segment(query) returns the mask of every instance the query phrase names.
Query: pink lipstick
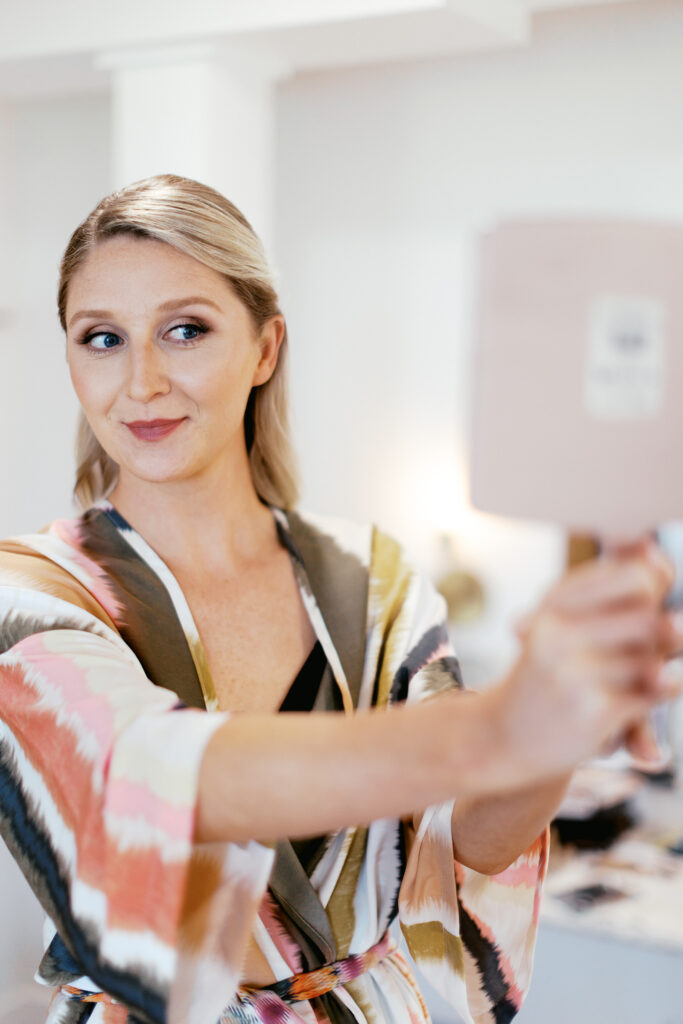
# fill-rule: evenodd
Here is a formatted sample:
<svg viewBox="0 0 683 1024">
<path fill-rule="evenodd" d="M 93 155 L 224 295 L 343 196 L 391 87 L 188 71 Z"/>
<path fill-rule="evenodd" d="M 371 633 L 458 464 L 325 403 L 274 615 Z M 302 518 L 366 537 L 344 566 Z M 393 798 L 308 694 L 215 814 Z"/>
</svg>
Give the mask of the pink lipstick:
<svg viewBox="0 0 683 1024">
<path fill-rule="evenodd" d="M 148 441 L 157 441 L 166 437 L 184 421 L 185 417 L 177 419 L 158 419 L 146 421 L 140 421 L 126 422 L 125 425 L 137 439 Z"/>
</svg>

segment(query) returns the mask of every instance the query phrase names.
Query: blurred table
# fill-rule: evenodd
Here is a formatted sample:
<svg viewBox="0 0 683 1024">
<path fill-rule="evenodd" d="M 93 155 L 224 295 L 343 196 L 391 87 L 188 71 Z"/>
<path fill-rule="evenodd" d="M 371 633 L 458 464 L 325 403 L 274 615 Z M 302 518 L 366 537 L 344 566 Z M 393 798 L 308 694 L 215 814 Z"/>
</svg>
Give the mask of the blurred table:
<svg viewBox="0 0 683 1024">
<path fill-rule="evenodd" d="M 638 822 L 606 850 L 589 852 L 555 848 L 543 903 L 533 980 L 527 1001 L 516 1020 L 521 1024 L 674 1024 L 683 1022 L 683 858 L 666 850 L 683 837 L 683 790 L 644 783 L 630 799 Z M 599 897 L 591 902 L 591 891 Z"/>
</svg>

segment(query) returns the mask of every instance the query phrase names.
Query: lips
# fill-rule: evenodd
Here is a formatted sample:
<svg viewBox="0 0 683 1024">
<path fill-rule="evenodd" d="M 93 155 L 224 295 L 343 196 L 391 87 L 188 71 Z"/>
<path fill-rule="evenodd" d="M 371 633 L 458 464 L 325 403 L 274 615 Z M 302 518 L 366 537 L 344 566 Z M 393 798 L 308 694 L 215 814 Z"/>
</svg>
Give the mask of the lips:
<svg viewBox="0 0 683 1024">
<path fill-rule="evenodd" d="M 157 441 L 163 439 L 176 429 L 179 425 L 185 421 L 185 417 L 177 419 L 158 419 L 146 421 L 138 421 L 126 422 L 125 425 L 137 439 L 147 441 Z"/>
</svg>

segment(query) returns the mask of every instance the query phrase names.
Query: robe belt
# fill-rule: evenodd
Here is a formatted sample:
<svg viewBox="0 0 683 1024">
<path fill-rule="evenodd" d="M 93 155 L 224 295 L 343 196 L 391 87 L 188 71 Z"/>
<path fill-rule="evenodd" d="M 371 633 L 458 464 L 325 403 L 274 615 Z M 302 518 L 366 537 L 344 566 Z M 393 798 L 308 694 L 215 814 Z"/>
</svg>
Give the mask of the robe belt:
<svg viewBox="0 0 683 1024">
<path fill-rule="evenodd" d="M 82 989 L 72 985 L 61 985 L 59 990 L 68 996 L 70 1001 L 75 1002 L 88 1003 L 107 1003 L 112 1004 L 118 1002 L 105 993 L 100 991 L 91 991 Z"/>
<path fill-rule="evenodd" d="M 388 930 L 381 939 L 364 953 L 355 954 L 313 970 L 296 974 L 266 986 L 260 987 L 240 986 L 240 995 L 248 997 L 272 992 L 287 1004 L 314 999 L 328 993 L 337 987 L 353 980 L 380 963 L 396 946 Z"/>
<path fill-rule="evenodd" d="M 240 997 L 245 1001 L 271 992 L 286 1003 L 306 1001 L 325 995 L 337 987 L 353 980 L 377 965 L 396 947 L 392 937 L 388 930 L 381 939 L 364 953 L 352 954 L 345 958 L 311 971 L 299 973 L 266 986 L 261 987 L 241 986 L 239 990 Z M 116 1003 L 114 999 L 105 993 L 88 991 L 72 985 L 62 985 L 61 989 L 71 1001 L 86 1003 Z"/>
</svg>

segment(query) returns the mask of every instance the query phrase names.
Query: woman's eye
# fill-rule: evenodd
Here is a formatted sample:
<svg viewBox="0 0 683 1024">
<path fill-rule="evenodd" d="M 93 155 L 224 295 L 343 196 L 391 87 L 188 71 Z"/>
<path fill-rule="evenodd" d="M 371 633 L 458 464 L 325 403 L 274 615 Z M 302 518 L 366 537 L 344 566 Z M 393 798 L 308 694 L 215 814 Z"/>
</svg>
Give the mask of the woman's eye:
<svg viewBox="0 0 683 1024">
<path fill-rule="evenodd" d="M 117 347 L 121 339 L 115 334 L 111 332 L 100 332 L 88 335 L 84 338 L 82 344 L 86 345 L 91 349 L 98 351 L 103 351 Z"/>
<path fill-rule="evenodd" d="M 182 342 L 191 342 L 196 340 L 202 335 L 206 333 L 207 328 L 198 324 L 186 323 L 170 329 L 169 334 L 176 340 Z"/>
</svg>

